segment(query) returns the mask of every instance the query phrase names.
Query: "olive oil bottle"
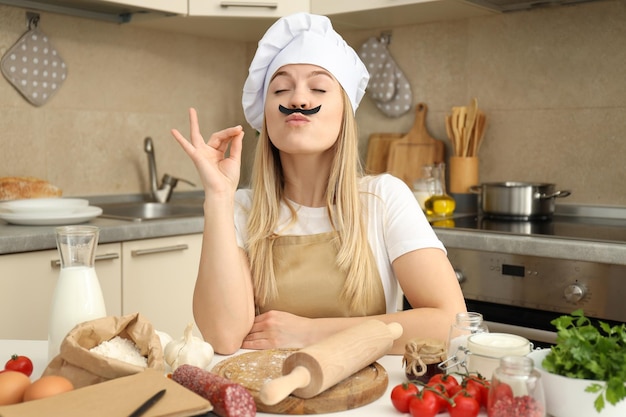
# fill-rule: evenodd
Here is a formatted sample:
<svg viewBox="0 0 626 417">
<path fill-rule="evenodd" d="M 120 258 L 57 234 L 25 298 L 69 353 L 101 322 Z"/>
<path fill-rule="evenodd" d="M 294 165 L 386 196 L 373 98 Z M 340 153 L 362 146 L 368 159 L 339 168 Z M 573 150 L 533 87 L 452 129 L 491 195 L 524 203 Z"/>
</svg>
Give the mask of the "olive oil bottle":
<svg viewBox="0 0 626 417">
<path fill-rule="evenodd" d="M 432 175 L 436 179 L 435 183 L 436 185 L 434 194 L 427 199 L 424 203 L 425 211 L 427 216 L 436 217 L 446 217 L 452 215 L 456 206 L 455 200 L 446 193 L 445 166 L 444 162 L 436 165 L 432 171 Z"/>
</svg>

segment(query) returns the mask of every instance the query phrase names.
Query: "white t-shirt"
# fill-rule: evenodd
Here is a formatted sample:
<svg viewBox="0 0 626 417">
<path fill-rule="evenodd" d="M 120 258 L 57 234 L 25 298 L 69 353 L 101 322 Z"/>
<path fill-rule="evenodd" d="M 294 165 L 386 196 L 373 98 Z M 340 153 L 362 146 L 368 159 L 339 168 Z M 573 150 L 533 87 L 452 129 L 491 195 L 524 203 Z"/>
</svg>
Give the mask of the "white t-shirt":
<svg viewBox="0 0 626 417">
<path fill-rule="evenodd" d="M 413 194 L 403 181 L 388 174 L 364 177 L 359 181 L 365 207 L 368 212 L 367 221 L 368 240 L 376 261 L 386 297 L 386 308 L 388 313 L 397 311 L 398 284 L 390 263 L 405 253 L 424 248 L 439 248 L 445 252 L 444 246 L 434 232 Z M 325 207 L 315 208 L 301 206 L 291 202 L 297 213 L 297 222 L 285 229 L 291 220 L 289 208 L 283 203 L 281 207 L 280 224 L 275 232 L 280 235 L 309 235 L 333 231 Z M 251 205 L 252 191 L 248 189 L 239 189 L 235 196 L 235 223 L 238 245 L 244 249 L 247 238 L 247 214 Z"/>
</svg>

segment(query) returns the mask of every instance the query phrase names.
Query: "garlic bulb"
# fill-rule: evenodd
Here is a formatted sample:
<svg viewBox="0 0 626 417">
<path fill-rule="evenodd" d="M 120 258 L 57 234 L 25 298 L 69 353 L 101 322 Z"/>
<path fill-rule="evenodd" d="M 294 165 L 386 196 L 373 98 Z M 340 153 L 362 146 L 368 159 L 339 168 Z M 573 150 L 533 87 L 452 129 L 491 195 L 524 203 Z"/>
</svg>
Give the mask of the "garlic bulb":
<svg viewBox="0 0 626 417">
<path fill-rule="evenodd" d="M 179 339 L 173 340 L 166 345 L 164 352 L 164 358 L 166 363 L 170 366 L 173 371 L 181 365 L 186 364 L 196 366 L 205 369 L 210 365 L 214 355 L 214 351 L 211 345 L 200 338 L 192 335 L 193 324 L 191 323 L 186 326 L 183 337 Z"/>
</svg>

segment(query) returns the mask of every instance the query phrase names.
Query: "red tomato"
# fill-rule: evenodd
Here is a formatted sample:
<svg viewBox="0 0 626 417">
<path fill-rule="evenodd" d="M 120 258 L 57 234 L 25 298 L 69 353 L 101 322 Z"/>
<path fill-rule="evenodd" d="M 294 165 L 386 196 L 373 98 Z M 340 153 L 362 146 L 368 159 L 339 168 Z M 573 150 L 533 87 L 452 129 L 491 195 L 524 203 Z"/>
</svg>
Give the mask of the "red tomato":
<svg viewBox="0 0 626 417">
<path fill-rule="evenodd" d="M 439 392 L 438 399 L 439 411 L 441 412 L 445 411 L 448 403 L 448 398 L 453 394 L 449 394 L 456 392 L 459 384 L 455 377 L 451 375 L 439 374 L 435 374 L 429 381 L 426 385 Z"/>
<path fill-rule="evenodd" d="M 30 377 L 32 373 L 33 369 L 33 363 L 28 357 L 15 354 L 13 354 L 10 359 L 6 362 L 5 366 L 5 370 L 11 370 L 20 372 Z"/>
<path fill-rule="evenodd" d="M 432 377 L 430 379 L 427 385 L 429 385 L 432 383 L 441 383 L 445 388 L 447 392 L 453 391 L 455 387 L 459 385 L 458 381 L 453 375 L 447 374 L 436 374 Z"/>
<path fill-rule="evenodd" d="M 409 404 L 409 412 L 412 417 L 434 417 L 439 412 L 438 397 L 434 392 L 428 389 L 424 389 L 418 394 L 412 398 Z"/>
<path fill-rule="evenodd" d="M 466 390 L 461 390 L 453 399 L 453 403 L 448 403 L 447 410 L 451 417 L 477 417 L 480 410 L 480 405 L 478 401 L 470 394 Z"/>
<path fill-rule="evenodd" d="M 477 401 L 480 406 L 481 400 L 481 393 L 480 389 L 477 384 L 478 383 L 469 383 L 471 384 L 466 384 L 457 392 L 462 392 L 470 396 Z"/>
<path fill-rule="evenodd" d="M 445 387 L 442 383 L 436 382 L 428 382 L 427 386 L 435 396 L 439 413 L 446 410 L 446 406 L 448 401 L 448 395 Z"/>
<path fill-rule="evenodd" d="M 480 406 L 487 407 L 488 398 L 489 392 L 489 381 L 484 378 L 480 376 L 473 375 L 465 376 L 461 385 L 470 392 L 478 391 L 478 395 L 474 397 L 479 400 Z"/>
<path fill-rule="evenodd" d="M 403 383 L 396 386 L 392 389 L 391 396 L 391 400 L 394 407 L 399 411 L 403 413 L 409 413 L 409 405 L 410 401 L 414 398 L 419 391 L 418 387 L 414 384 L 410 383 Z"/>
</svg>

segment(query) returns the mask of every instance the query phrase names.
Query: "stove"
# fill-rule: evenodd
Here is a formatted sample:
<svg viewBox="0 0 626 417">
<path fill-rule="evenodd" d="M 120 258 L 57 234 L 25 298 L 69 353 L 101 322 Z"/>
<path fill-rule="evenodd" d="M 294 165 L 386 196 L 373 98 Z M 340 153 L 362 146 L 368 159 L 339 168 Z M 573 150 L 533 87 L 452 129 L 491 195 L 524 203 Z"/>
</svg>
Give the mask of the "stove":
<svg viewBox="0 0 626 417">
<path fill-rule="evenodd" d="M 587 317 L 613 324 L 626 322 L 626 263 L 614 264 L 582 260 L 565 259 L 551 256 L 533 256 L 512 251 L 500 252 L 448 247 L 448 256 L 454 268 L 462 288 L 468 310 L 482 313 L 491 332 L 513 333 L 527 338 L 537 346 L 546 347 L 557 341 L 554 327 L 550 322 L 555 318 L 581 308 Z M 458 214 L 446 224 L 455 230 L 476 231 L 516 236 L 537 237 L 574 241 L 591 247 L 598 242 L 620 245 L 626 245 L 626 208 L 585 207 L 581 206 L 558 206 L 552 219 L 528 221 L 494 219 L 477 214 Z"/>
<path fill-rule="evenodd" d="M 626 218 L 605 218 L 589 217 L 561 214 L 555 214 L 552 219 L 538 220 L 510 220 L 491 218 L 475 214 L 463 215 L 453 218 L 455 229 L 463 229 L 489 231 L 519 235 L 532 235 L 557 238 L 618 243 L 626 243 Z"/>
</svg>

